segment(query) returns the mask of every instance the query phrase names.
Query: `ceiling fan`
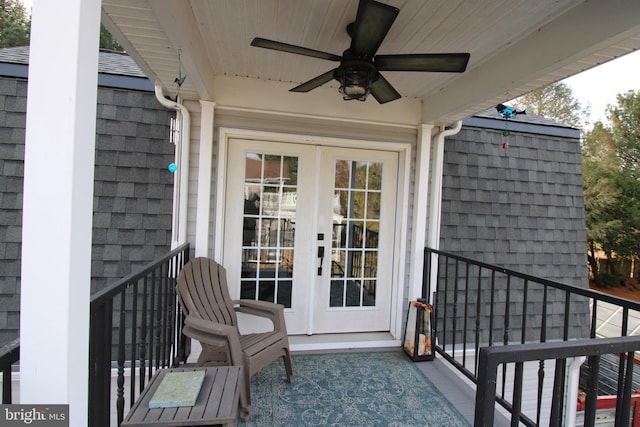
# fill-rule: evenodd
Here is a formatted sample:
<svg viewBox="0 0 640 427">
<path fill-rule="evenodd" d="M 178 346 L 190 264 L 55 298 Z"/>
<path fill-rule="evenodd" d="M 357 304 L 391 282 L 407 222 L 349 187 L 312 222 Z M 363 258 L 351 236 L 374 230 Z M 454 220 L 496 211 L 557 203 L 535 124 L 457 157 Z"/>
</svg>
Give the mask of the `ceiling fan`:
<svg viewBox="0 0 640 427">
<path fill-rule="evenodd" d="M 372 0 L 360 0 L 355 21 L 347 25 L 347 32 L 351 39 L 350 47 L 341 56 L 312 49 L 257 37 L 250 43 L 253 46 L 333 61 L 340 63 L 338 67 L 316 77 L 289 90 L 295 92 L 308 92 L 334 79 L 340 83 L 339 90 L 345 100 L 357 100 L 364 101 L 370 92 L 380 104 L 402 97 L 391 84 L 381 75 L 380 71 L 454 72 L 460 73 L 465 71 L 470 57 L 469 53 L 400 54 L 394 55 L 376 55 L 377 51 L 399 13 L 398 8 Z"/>
</svg>

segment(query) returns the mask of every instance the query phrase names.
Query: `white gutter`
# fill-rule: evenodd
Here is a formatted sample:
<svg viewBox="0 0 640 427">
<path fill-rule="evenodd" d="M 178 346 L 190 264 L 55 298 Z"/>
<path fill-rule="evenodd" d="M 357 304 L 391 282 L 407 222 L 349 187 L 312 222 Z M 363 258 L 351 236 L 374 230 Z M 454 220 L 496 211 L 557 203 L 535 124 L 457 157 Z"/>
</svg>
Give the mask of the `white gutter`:
<svg viewBox="0 0 640 427">
<path fill-rule="evenodd" d="M 157 99 L 164 107 L 175 110 L 179 113 L 180 125 L 180 139 L 176 142 L 175 159 L 177 170 L 174 174 L 173 220 L 172 221 L 172 240 L 171 245 L 172 249 L 186 242 L 187 238 L 187 208 L 189 176 L 189 158 L 190 136 L 190 114 L 185 106 L 169 99 L 165 98 L 162 87 L 156 84 L 155 89 L 155 94 Z"/>
<path fill-rule="evenodd" d="M 442 126 L 440 132 L 435 137 L 435 142 L 433 147 L 434 153 L 433 168 L 431 176 L 431 184 L 429 194 L 428 221 L 427 234 L 427 246 L 433 249 L 439 249 L 441 218 L 442 213 L 441 209 L 442 201 L 443 177 L 444 155 L 444 147 L 445 137 L 457 134 L 461 129 L 462 125 L 462 121 L 457 121 L 452 128 L 448 129 Z M 437 278 L 436 276 L 436 269 L 432 269 L 431 283 L 435 283 Z M 432 260 L 432 265 L 436 265 L 436 256 Z M 429 296 L 430 303 L 433 303 L 432 299 L 432 295 Z"/>
</svg>

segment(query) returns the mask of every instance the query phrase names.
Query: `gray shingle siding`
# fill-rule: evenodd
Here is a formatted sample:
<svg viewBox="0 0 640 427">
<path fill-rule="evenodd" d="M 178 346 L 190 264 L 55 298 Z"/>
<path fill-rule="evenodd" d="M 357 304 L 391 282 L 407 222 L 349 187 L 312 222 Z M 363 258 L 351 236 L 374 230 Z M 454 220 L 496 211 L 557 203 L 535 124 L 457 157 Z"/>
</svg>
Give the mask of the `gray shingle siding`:
<svg viewBox="0 0 640 427">
<path fill-rule="evenodd" d="M 0 332 L 0 345 L 16 337 L 18 328 L 19 296 L 21 244 L 22 202 L 23 178 L 24 143 L 26 117 L 26 81 L 16 79 L 0 78 L 0 147 L 0 273 Z"/>
<path fill-rule="evenodd" d="M 547 279 L 586 288 L 588 284 L 586 261 L 586 241 L 579 133 L 575 130 L 559 127 L 550 132 L 550 127 L 537 126 L 540 133 L 513 132 L 505 138 L 502 133 L 504 122 L 494 122 L 494 129 L 479 128 L 465 124 L 459 134 L 446 139 L 445 148 L 440 249 L 470 258 Z M 564 295 L 553 291 L 549 295 L 548 338 L 561 337 L 562 314 L 564 310 Z M 530 331 L 526 339 L 539 339 L 539 329 L 534 330 L 541 322 L 543 292 L 539 288 L 528 294 L 527 319 Z M 520 340 L 518 325 L 522 325 L 521 307 L 514 303 L 523 298 L 522 284 L 513 283 L 510 298 L 510 339 Z M 588 305 L 582 300 L 571 305 L 575 315 L 572 319 L 571 336 L 578 336 L 585 333 L 584 325 L 588 325 Z M 488 339 L 488 312 L 490 305 L 487 287 L 476 296 L 477 286 L 473 283 L 470 306 L 479 298 L 483 301 L 481 327 L 484 342 Z M 494 313 L 505 313 L 506 281 L 499 277 L 494 303 Z M 503 330 L 497 326 L 493 336 L 501 341 Z M 463 313 L 464 299 L 460 299 L 458 313 Z M 503 148 L 503 142 L 508 142 L 508 148 Z"/>
<path fill-rule="evenodd" d="M 511 142 L 509 148 L 503 149 L 502 144 L 505 139 L 499 131 L 490 132 L 464 128 L 459 134 L 446 142 L 443 187 L 443 206 L 441 236 L 441 246 L 443 250 L 460 252 L 469 257 L 549 279 L 579 286 L 587 286 L 586 265 L 586 236 L 579 141 L 567 138 L 555 138 L 552 145 L 546 142 L 543 136 L 511 134 L 507 139 Z M 491 238 L 494 251 L 488 252 L 481 247 L 487 244 L 485 238 Z M 530 262 L 532 257 L 548 255 L 541 263 Z M 568 256 L 575 261 L 567 266 L 564 258 Z M 526 255 L 526 262 L 517 255 Z M 550 173 L 544 169 L 554 169 Z"/>
<path fill-rule="evenodd" d="M 92 292 L 124 276 L 168 251 L 170 247 L 173 176 L 166 168 L 174 159 L 174 146 L 168 142 L 169 131 L 168 127 L 169 119 L 174 113 L 163 108 L 157 101 L 153 93 L 100 87 L 98 91 L 97 124 L 102 128 L 97 131 L 94 200 L 92 272 Z"/>
<path fill-rule="evenodd" d="M 168 143 L 168 120 L 174 113 L 163 108 L 157 101 L 153 93 L 124 89 L 100 87 L 98 91 L 92 249 L 91 287 L 92 293 L 170 250 L 173 176 L 166 169 L 168 164 L 173 161 L 174 146 Z M 0 344 L 14 338 L 18 335 L 23 171 L 27 83 L 24 79 L 0 76 Z"/>
</svg>

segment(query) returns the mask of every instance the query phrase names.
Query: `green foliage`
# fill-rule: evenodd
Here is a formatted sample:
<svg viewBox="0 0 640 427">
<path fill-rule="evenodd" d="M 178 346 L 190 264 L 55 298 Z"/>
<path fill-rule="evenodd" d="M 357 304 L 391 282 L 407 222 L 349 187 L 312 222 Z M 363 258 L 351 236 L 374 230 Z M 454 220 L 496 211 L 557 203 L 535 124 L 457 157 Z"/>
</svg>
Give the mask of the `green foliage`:
<svg viewBox="0 0 640 427">
<path fill-rule="evenodd" d="M 586 127 L 590 111 L 590 106 L 582 106 L 580 102 L 574 97 L 571 88 L 564 83 L 556 82 L 526 94 L 516 99 L 515 104 L 518 109 L 526 110 L 528 114 L 533 114 L 565 124 L 580 129 Z"/>
<path fill-rule="evenodd" d="M 620 281 L 620 279 L 618 276 L 608 273 L 600 273 L 595 276 L 595 282 L 597 286 L 603 288 L 612 287 L 616 287 Z"/>
<path fill-rule="evenodd" d="M 20 46 L 28 46 L 30 42 L 30 33 L 31 17 L 27 12 L 21 0 L 0 0 L 0 48 L 4 48 Z M 123 47 L 116 41 L 103 24 L 100 28 L 100 49 L 104 49 L 118 51 L 124 51 Z"/>
<path fill-rule="evenodd" d="M 595 265 L 595 251 L 602 250 L 608 259 L 608 274 L 616 274 L 611 261 L 614 254 L 619 258 L 634 259 L 640 258 L 640 171 L 639 167 L 640 155 L 640 96 L 633 91 L 617 97 L 618 105 L 609 107 L 610 129 L 599 122 L 594 125 L 593 129 L 585 134 L 582 147 L 585 211 L 589 252 L 588 256 L 594 277 L 599 274 Z"/>
<path fill-rule="evenodd" d="M 613 137 L 616 145 L 616 149 L 622 164 L 622 168 L 639 177 L 638 168 L 640 160 L 640 94 L 634 91 L 630 91 L 625 94 L 618 94 L 617 99 L 618 105 L 608 107 L 608 116 L 612 123 Z"/>
<path fill-rule="evenodd" d="M 103 49 L 123 52 L 124 48 L 114 39 L 111 33 L 107 30 L 105 26 L 101 24 L 100 31 L 100 40 L 99 45 L 100 49 Z"/>
<path fill-rule="evenodd" d="M 24 6 L 20 0 L 0 0 L 0 48 L 14 47 L 19 46 L 28 46 L 30 33 L 30 17 L 25 10 Z"/>
</svg>

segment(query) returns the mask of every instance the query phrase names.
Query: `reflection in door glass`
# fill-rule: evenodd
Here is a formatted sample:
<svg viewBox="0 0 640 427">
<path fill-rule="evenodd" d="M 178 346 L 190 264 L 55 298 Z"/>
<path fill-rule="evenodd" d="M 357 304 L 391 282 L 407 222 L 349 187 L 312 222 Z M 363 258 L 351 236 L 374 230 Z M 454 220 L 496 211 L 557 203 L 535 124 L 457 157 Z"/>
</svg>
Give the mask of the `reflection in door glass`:
<svg viewBox="0 0 640 427">
<path fill-rule="evenodd" d="M 245 160 L 244 200 L 242 245 L 241 298 L 268 301 L 282 304 L 290 309 L 292 298 L 295 227 L 297 192 L 298 158 L 285 156 L 256 153 L 247 153 Z"/>
<path fill-rule="evenodd" d="M 380 214 L 382 163 L 344 160 L 337 160 L 335 166 L 333 224 L 331 260 L 330 307 L 355 307 L 376 306 L 376 299 L 378 254 L 378 238 Z"/>
</svg>

